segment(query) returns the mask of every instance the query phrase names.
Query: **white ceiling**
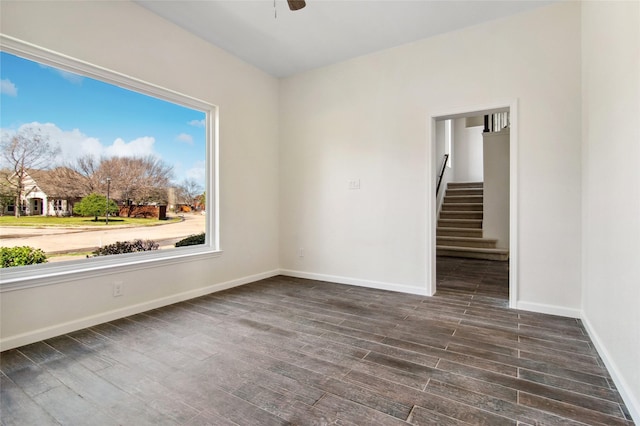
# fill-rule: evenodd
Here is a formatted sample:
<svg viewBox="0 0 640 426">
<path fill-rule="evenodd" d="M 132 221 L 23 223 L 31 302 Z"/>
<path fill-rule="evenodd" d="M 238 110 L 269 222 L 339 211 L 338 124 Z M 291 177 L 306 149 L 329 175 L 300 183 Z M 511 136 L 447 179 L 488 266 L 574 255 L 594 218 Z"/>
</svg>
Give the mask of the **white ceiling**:
<svg viewBox="0 0 640 426">
<path fill-rule="evenodd" d="M 285 0 L 208 0 L 133 0 L 138 4 L 208 41 L 224 49 L 276 77 L 282 77 L 439 34 L 514 14 L 549 4 L 554 1 L 502 0 L 497 1 L 475 0 L 448 0 L 442 1 L 420 0 L 308 0 L 305 9 L 290 11 Z"/>
</svg>

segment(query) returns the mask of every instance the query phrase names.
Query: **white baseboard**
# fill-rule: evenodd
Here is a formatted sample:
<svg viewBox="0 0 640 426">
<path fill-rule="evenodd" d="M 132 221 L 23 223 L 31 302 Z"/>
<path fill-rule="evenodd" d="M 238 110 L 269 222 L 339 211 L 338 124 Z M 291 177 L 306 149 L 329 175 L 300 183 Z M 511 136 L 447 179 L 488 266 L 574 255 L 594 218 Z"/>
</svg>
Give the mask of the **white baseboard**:
<svg viewBox="0 0 640 426">
<path fill-rule="evenodd" d="M 535 312 L 566 317 L 575 318 L 581 318 L 581 309 L 575 309 L 554 305 L 543 304 L 531 302 L 517 301 L 515 308 L 517 309 Z"/>
<path fill-rule="evenodd" d="M 345 284 L 379 289 L 399 292 L 424 296 L 429 296 L 426 289 L 412 286 L 400 285 L 392 283 L 358 279 L 354 278 L 314 273 L 285 269 L 281 269 L 279 274 L 287 276 L 324 281 L 341 284 Z M 581 310 L 568 308 L 560 306 L 534 303 L 521 301 L 517 303 L 516 309 L 518 309 L 541 313 L 573 318 L 581 318 Z"/>
<path fill-rule="evenodd" d="M 78 330 L 150 310 L 224 290 L 281 274 L 279 270 L 273 270 L 228 281 L 184 292 L 105 312 L 52 326 L 5 338 L 0 340 L 0 350 L 2 351 L 33 343 Z"/>
<path fill-rule="evenodd" d="M 410 286 L 384 282 L 375 281 L 346 277 L 307 272 L 285 269 L 281 269 L 280 274 L 286 276 L 330 282 L 334 283 L 351 285 L 392 291 L 412 294 L 424 296 L 428 296 L 426 285 L 422 288 L 414 286 Z"/>
<path fill-rule="evenodd" d="M 634 394 L 632 387 L 627 382 L 623 374 L 621 374 L 616 364 L 597 333 L 583 312 L 581 319 L 587 332 L 604 363 L 614 382 L 616 387 L 629 411 L 636 425 L 640 425 L 640 389 L 636 389 Z"/>
</svg>

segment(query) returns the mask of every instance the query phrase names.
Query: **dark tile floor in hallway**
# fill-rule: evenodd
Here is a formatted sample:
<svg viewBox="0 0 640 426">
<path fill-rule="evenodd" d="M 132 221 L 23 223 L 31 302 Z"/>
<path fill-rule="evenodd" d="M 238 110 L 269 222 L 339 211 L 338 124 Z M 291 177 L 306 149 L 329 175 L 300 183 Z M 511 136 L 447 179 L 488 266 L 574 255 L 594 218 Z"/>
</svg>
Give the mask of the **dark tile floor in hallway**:
<svg viewBox="0 0 640 426">
<path fill-rule="evenodd" d="M 438 260 L 438 294 L 431 298 L 280 276 L 64 335 L 1 353 L 1 425 L 279 425 L 283 424 L 318 425 L 474 425 L 572 424 L 633 425 L 612 382 L 579 320 L 507 309 L 507 263 L 444 258 Z"/>
</svg>

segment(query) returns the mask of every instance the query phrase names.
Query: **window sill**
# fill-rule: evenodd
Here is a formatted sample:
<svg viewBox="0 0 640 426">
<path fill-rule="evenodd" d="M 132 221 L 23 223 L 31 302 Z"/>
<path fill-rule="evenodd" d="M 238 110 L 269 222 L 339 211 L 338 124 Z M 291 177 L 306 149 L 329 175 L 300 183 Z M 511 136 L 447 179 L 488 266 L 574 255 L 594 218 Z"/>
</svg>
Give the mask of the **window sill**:
<svg viewBox="0 0 640 426">
<path fill-rule="evenodd" d="M 157 267 L 159 263 L 164 266 L 189 262 L 202 259 L 220 257 L 223 252 L 210 247 L 186 247 L 173 249 L 165 253 L 136 253 L 92 258 L 62 262 L 58 264 L 47 264 L 10 268 L 2 270 L 0 281 L 0 293 L 67 282 L 71 280 L 88 279 L 100 276 L 123 273 Z"/>
</svg>

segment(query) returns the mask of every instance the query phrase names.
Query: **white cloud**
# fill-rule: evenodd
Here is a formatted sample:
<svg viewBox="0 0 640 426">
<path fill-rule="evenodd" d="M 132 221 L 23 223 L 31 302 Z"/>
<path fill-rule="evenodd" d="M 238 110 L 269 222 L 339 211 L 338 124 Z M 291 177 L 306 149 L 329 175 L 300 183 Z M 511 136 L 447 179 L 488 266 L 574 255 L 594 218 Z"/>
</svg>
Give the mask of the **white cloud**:
<svg viewBox="0 0 640 426">
<path fill-rule="evenodd" d="M 154 148 L 155 138 L 147 136 L 145 136 L 133 140 L 128 143 L 121 138 L 117 138 L 113 143 L 113 144 L 104 148 L 104 155 L 109 157 L 113 156 L 128 157 L 141 157 L 149 155 L 155 155 Z"/>
<path fill-rule="evenodd" d="M 57 74 L 66 80 L 72 83 L 77 85 L 81 84 L 84 78 L 83 76 L 67 71 L 43 64 L 39 64 L 41 68 L 47 69 Z"/>
<path fill-rule="evenodd" d="M 203 161 L 199 161 L 195 163 L 194 162 L 193 166 L 184 173 L 184 178 L 188 179 L 192 179 L 204 186 L 206 173 L 206 163 Z"/>
<path fill-rule="evenodd" d="M 197 127 L 205 127 L 205 119 L 201 119 L 203 120 L 192 120 L 188 122 L 189 125 Z"/>
<path fill-rule="evenodd" d="M 38 129 L 39 133 L 48 137 L 50 142 L 56 144 L 60 147 L 60 155 L 61 163 L 73 163 L 76 159 L 86 155 L 90 155 L 97 159 L 103 156 L 107 157 L 118 156 L 147 156 L 149 155 L 158 156 L 154 149 L 155 139 L 149 136 L 141 137 L 128 142 L 118 138 L 109 145 L 106 145 L 97 138 L 89 136 L 83 133 L 79 129 L 67 130 L 63 130 L 52 123 L 43 123 L 33 122 L 21 126 L 17 131 L 20 131 L 26 128 Z M 16 131 L 7 129 L 0 129 L 3 135 L 11 135 L 16 133 Z"/>
<path fill-rule="evenodd" d="M 82 83 L 84 77 L 80 75 L 62 70 L 58 69 L 54 70 L 62 77 L 66 80 L 74 84 L 78 85 Z"/>
<path fill-rule="evenodd" d="M 176 138 L 177 141 L 191 145 L 193 144 L 193 138 L 191 135 L 184 133 L 180 133 Z"/>
<path fill-rule="evenodd" d="M 17 96 L 17 92 L 18 90 L 14 83 L 13 83 L 8 79 L 4 79 L 0 80 L 0 93 L 10 96 L 14 96 L 13 97 Z"/>
</svg>

